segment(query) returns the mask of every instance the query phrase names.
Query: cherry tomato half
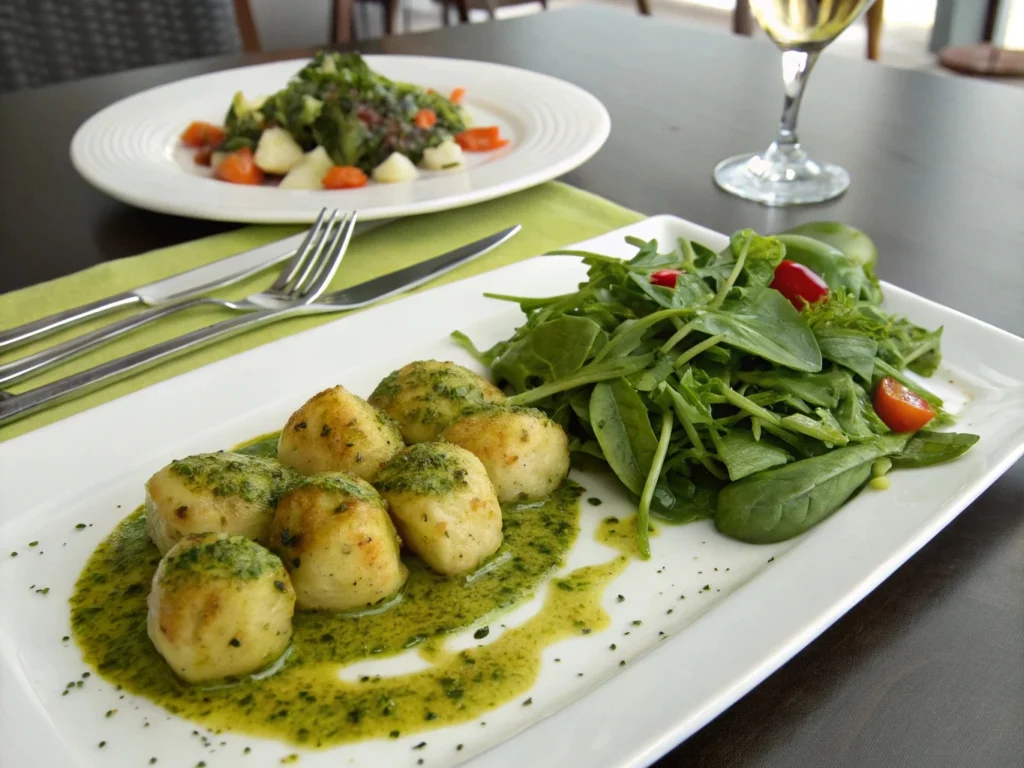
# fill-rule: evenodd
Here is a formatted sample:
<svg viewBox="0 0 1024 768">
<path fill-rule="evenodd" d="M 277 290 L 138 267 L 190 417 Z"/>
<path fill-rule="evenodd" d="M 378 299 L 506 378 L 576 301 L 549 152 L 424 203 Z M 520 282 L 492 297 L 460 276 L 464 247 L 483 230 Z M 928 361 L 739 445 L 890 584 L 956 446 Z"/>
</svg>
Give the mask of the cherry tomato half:
<svg viewBox="0 0 1024 768">
<path fill-rule="evenodd" d="M 934 418 L 935 414 L 929 403 L 919 395 L 891 377 L 885 377 L 879 383 L 874 392 L 873 403 L 875 411 L 887 426 L 895 432 L 915 432 L 923 427 Z"/>
<path fill-rule="evenodd" d="M 770 287 L 777 290 L 799 310 L 803 309 L 805 304 L 812 304 L 827 297 L 829 292 L 828 286 L 820 276 L 804 265 L 784 259 L 776 268 Z"/>
<path fill-rule="evenodd" d="M 681 270 L 669 269 L 654 271 L 650 276 L 650 283 L 669 288 L 675 288 L 678 280 L 678 276 L 682 273 Z"/>
</svg>

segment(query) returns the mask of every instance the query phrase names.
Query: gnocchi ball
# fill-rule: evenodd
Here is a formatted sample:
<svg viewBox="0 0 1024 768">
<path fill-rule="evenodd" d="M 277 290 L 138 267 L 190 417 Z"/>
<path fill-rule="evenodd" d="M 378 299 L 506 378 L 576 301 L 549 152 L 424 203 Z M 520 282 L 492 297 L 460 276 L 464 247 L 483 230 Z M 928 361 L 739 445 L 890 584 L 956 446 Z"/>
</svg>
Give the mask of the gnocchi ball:
<svg viewBox="0 0 1024 768">
<path fill-rule="evenodd" d="M 563 429 L 539 410 L 518 406 L 493 406 L 473 410 L 449 426 L 442 434 L 442 439 L 467 449 L 482 462 L 501 502 L 508 502 L 542 498 L 553 492 L 568 475 L 570 460 L 568 439 Z"/>
<path fill-rule="evenodd" d="M 180 678 L 192 684 L 245 675 L 262 669 L 280 657 L 290 643 L 295 602 L 295 594 L 284 566 L 276 555 L 245 537 L 220 533 L 204 533 L 185 536 L 163 557 L 154 576 L 148 600 L 147 630 L 153 645 Z"/>
<path fill-rule="evenodd" d="M 337 385 L 314 396 L 291 416 L 281 435 L 278 446 L 278 461 L 304 475 L 342 471 L 350 472 L 367 481 L 372 481 L 381 467 L 404 447 L 399 428 L 391 419 L 359 397 Z"/>
<path fill-rule="evenodd" d="M 409 444 L 436 441 L 442 431 L 468 407 L 489 403 L 502 402 L 506 397 L 497 387 L 471 371 L 454 363 L 430 360 L 411 363 L 389 374 L 376 388 L 369 399 L 370 403 L 383 411 L 399 424 L 404 439 Z"/>
<path fill-rule="evenodd" d="M 238 454 L 223 452 L 197 455 L 172 462 L 151 477 L 146 484 L 147 531 L 162 554 L 166 554 L 176 542 L 189 533 L 217 532 L 240 535 L 255 540 L 263 539 L 268 531 L 278 496 L 296 477 L 294 473 L 271 460 Z"/>
<path fill-rule="evenodd" d="M 471 572 L 497 551 L 502 542 L 502 521 L 499 503 L 483 465 L 472 453 L 455 445 L 434 442 L 417 444 L 406 449 L 378 474 L 377 487 L 388 503 L 395 523 L 406 545 L 436 571 L 446 575 L 459 575 Z"/>
<path fill-rule="evenodd" d="M 401 542 L 380 496 L 369 484 L 348 472 L 322 474 L 306 479 L 282 497 L 275 514 L 270 536 L 271 547 L 281 555 L 290 573 L 300 608 L 317 610 L 343 611 L 376 603 L 394 594 L 405 583 L 408 573 L 400 558 Z"/>
</svg>

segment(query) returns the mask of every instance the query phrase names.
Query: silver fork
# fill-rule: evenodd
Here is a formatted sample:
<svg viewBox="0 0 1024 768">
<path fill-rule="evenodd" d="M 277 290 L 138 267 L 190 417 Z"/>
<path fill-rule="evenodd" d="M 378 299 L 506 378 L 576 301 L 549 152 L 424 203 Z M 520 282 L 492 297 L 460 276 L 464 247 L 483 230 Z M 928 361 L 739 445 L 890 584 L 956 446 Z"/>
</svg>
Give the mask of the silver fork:
<svg viewBox="0 0 1024 768">
<path fill-rule="evenodd" d="M 287 262 L 270 288 L 237 301 L 200 297 L 153 308 L 5 364 L 0 364 L 0 387 L 16 382 L 78 356 L 89 350 L 151 322 L 194 307 L 213 305 L 240 312 L 275 309 L 313 303 L 330 281 L 330 277 L 316 294 L 309 291 L 336 250 L 340 248 L 335 270 L 348 245 L 356 222 L 356 213 L 329 212 L 324 208 L 292 258 Z"/>
</svg>

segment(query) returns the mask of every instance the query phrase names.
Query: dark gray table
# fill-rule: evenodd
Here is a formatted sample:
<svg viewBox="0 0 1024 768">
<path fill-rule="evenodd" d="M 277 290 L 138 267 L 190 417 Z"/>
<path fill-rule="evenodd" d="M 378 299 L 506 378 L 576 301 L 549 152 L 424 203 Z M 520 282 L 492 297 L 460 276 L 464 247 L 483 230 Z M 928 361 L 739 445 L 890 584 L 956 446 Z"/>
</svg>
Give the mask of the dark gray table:
<svg viewBox="0 0 1024 768">
<path fill-rule="evenodd" d="M 861 61 L 825 58 L 813 75 L 801 122 L 803 140 L 818 157 L 840 163 L 853 173 L 853 186 L 843 198 L 819 207 L 773 211 L 726 196 L 714 187 L 709 172 L 726 155 L 764 147 L 773 134 L 781 100 L 778 53 L 765 43 L 683 28 L 608 10 L 579 8 L 519 19 L 365 43 L 365 52 L 444 55 L 520 65 L 575 82 L 600 97 L 612 114 L 613 134 L 601 153 L 564 180 L 646 213 L 673 213 L 726 232 L 744 226 L 771 232 L 807 219 L 840 219 L 867 230 L 880 246 L 882 278 L 1024 336 L 1024 89 L 897 70 Z M 1023 766 L 1024 755 L 1024 464 L 1017 465 L 898 572 L 782 669 L 662 761 L 666 765 L 894 768 L 898 766 Z M 309 53 L 296 53 L 195 61 L 0 97 L 0 292 L 48 279 L 94 264 L 222 230 L 226 225 L 163 216 L 130 208 L 95 192 L 76 176 L 66 155 L 72 132 L 90 114 L 118 98 L 161 83 L 242 64 Z"/>
</svg>

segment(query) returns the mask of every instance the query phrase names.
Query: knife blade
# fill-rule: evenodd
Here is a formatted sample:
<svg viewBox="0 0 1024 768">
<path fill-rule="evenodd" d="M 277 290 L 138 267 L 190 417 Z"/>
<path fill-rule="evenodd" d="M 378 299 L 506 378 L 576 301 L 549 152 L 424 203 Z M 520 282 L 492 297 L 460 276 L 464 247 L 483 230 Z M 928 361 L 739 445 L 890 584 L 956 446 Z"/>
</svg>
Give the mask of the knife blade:
<svg viewBox="0 0 1024 768">
<path fill-rule="evenodd" d="M 515 225 L 495 234 L 453 250 L 444 254 L 321 297 L 312 307 L 322 306 L 334 309 L 355 309 L 413 289 L 450 271 L 468 261 L 484 254 L 511 238 L 521 230 L 521 225 Z"/>
</svg>

